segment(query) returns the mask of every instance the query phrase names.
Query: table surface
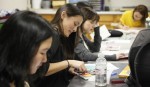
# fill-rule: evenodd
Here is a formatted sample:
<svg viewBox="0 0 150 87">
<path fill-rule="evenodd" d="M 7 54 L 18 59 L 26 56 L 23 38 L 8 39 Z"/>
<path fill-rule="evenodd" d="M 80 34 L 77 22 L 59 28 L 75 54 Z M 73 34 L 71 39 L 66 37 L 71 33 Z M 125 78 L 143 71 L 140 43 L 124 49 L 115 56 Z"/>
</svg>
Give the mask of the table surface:
<svg viewBox="0 0 150 87">
<path fill-rule="evenodd" d="M 130 51 L 129 50 L 136 36 L 139 31 L 140 30 L 135 31 L 134 29 L 134 31 L 130 30 L 131 31 L 123 31 L 123 34 L 125 34 L 121 37 L 114 38 L 114 37 L 106 39 L 105 41 L 102 41 L 102 45 L 101 52 L 106 51 L 102 49 L 108 40 L 109 41 L 114 41 L 113 43 L 114 43 L 119 46 L 120 46 L 120 50 L 117 51 L 126 50 Z M 93 81 L 88 81 L 84 80 L 81 78 L 77 76 L 75 76 L 70 82 L 69 86 L 67 87 L 98 87 L 96 86 L 95 86 L 95 82 Z M 113 61 L 107 61 L 113 64 L 114 65 L 119 68 L 119 69 L 112 71 L 116 73 L 117 73 L 117 75 L 110 78 L 112 79 L 109 80 L 114 79 L 119 79 L 118 75 L 125 67 L 128 63 L 128 61 L 126 58 L 125 60 Z M 113 84 L 110 82 L 110 84 L 107 84 L 107 87 L 128 87 L 125 83 Z M 112 42 L 110 43 L 112 46 Z M 110 52 L 112 52 L 111 50 Z M 124 78 L 123 80 L 125 80 Z M 135 33 L 132 33 L 133 32 Z"/>
<path fill-rule="evenodd" d="M 95 86 L 95 82 L 93 81 L 88 81 L 84 80 L 81 78 L 77 76 L 75 76 L 71 81 L 68 87 L 98 87 L 96 86 Z M 114 71 L 112 72 L 114 72 L 118 74 L 119 74 L 128 63 L 127 61 L 123 61 L 123 62 L 118 61 L 116 62 L 111 62 L 111 63 L 119 68 L 120 69 L 118 69 Z M 109 85 L 108 83 L 106 87 L 128 87 L 125 83 L 111 84 L 111 81 Z M 116 76 L 111 77 L 111 79 L 116 78 L 118 79 L 119 78 L 117 74 Z M 124 78 L 123 80 L 125 80 Z"/>
</svg>

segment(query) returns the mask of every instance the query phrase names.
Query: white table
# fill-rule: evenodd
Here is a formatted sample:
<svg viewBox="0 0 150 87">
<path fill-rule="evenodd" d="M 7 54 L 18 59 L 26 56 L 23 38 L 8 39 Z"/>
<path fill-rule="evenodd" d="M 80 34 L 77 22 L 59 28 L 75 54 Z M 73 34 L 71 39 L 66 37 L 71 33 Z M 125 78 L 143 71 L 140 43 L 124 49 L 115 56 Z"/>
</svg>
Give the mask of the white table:
<svg viewBox="0 0 150 87">
<path fill-rule="evenodd" d="M 110 37 L 102 41 L 101 48 L 101 52 L 108 55 L 110 54 L 110 55 L 118 53 L 122 53 L 126 54 L 126 57 L 128 57 L 128 54 L 131 46 L 136 36 L 140 30 L 118 30 L 124 33 L 123 34 L 122 37 Z"/>
</svg>

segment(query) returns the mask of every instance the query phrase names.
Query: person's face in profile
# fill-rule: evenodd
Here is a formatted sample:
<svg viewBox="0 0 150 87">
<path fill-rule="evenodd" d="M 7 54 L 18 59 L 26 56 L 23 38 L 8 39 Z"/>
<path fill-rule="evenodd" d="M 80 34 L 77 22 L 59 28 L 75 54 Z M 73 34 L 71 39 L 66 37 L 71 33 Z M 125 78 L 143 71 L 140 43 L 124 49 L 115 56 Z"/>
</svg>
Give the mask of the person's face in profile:
<svg viewBox="0 0 150 87">
<path fill-rule="evenodd" d="M 63 11 L 61 15 L 62 21 L 62 26 L 64 34 L 66 37 L 69 37 L 70 34 L 77 31 L 77 29 L 81 24 L 83 20 L 83 17 L 79 15 L 68 17 L 65 11 Z"/>
<path fill-rule="evenodd" d="M 142 18 L 143 17 L 141 13 L 140 15 L 140 13 L 135 11 L 133 15 L 135 21 L 140 21 Z"/>
<path fill-rule="evenodd" d="M 47 61 L 47 52 L 50 47 L 51 47 L 52 39 L 53 38 L 50 38 L 42 42 L 35 56 L 34 57 L 30 67 L 30 74 L 32 74 L 36 73 L 37 69 L 41 66 L 43 66 L 41 65 Z"/>
<path fill-rule="evenodd" d="M 91 33 L 92 29 L 93 31 L 95 24 L 96 26 L 96 21 L 88 20 L 86 20 L 83 25 L 83 32 L 87 33 Z"/>
</svg>

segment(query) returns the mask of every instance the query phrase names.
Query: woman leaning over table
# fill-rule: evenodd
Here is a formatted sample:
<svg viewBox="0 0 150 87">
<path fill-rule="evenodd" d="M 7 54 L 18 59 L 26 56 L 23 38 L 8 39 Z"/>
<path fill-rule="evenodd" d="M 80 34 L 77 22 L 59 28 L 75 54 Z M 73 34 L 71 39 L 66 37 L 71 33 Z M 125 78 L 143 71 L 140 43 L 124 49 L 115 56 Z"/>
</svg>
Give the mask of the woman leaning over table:
<svg viewBox="0 0 150 87">
<path fill-rule="evenodd" d="M 30 74 L 34 74 L 37 70 L 40 67 L 44 66 L 47 60 L 47 56 L 46 54 L 48 50 L 51 46 L 52 40 L 52 34 L 53 36 L 52 28 L 47 21 L 46 21 L 41 17 L 35 13 L 28 11 L 20 11 L 14 14 L 5 22 L 0 31 L 0 87 L 29 87 L 29 83 L 28 76 Z"/>
<path fill-rule="evenodd" d="M 84 62 L 80 61 L 74 60 L 74 49 L 76 41 L 76 31 L 77 29 L 81 24 L 83 20 L 82 14 L 78 8 L 72 4 L 66 4 L 58 9 L 52 21 L 51 22 L 53 26 L 55 34 L 51 49 L 48 52 L 48 60 L 50 63 L 50 67 L 48 68 L 46 76 L 42 78 L 35 81 L 35 82 L 37 86 L 35 87 L 67 87 L 69 83 L 69 81 L 73 76 L 74 73 L 75 75 L 75 69 L 79 70 L 81 72 L 85 72 L 86 70 L 85 65 L 84 67 Z"/>
<path fill-rule="evenodd" d="M 145 23 L 146 19 L 148 16 L 148 8 L 144 5 L 139 5 L 135 7 L 134 10 L 129 11 L 125 11 L 122 15 L 120 19 L 120 24 L 119 22 L 118 28 L 123 29 L 136 28 L 145 27 Z"/>
<path fill-rule="evenodd" d="M 89 8 L 91 5 L 90 6 L 86 6 L 90 4 L 87 4 L 89 2 L 80 2 L 80 4 L 82 3 L 82 5 L 85 4 L 86 4 L 85 7 L 84 6 L 82 7 L 80 6 L 81 11 L 84 17 L 84 19 L 80 27 L 80 30 L 78 30 L 79 34 L 80 40 L 75 49 L 76 56 L 75 58 L 79 59 L 77 60 L 90 61 L 95 61 L 98 57 L 98 52 L 100 51 L 101 43 L 102 40 L 100 35 L 99 20 L 99 16 L 93 9 Z M 105 54 L 105 58 L 108 60 L 112 60 L 111 61 L 117 60 L 123 58 L 124 58 L 124 54 L 122 53 L 116 53 L 118 54 L 106 55 Z M 94 33 L 95 33 L 94 37 L 94 41 L 93 42 L 88 39 L 85 35 L 86 34 L 87 34 L 93 31 L 94 28 Z M 77 6 L 79 5 L 77 2 Z"/>
</svg>

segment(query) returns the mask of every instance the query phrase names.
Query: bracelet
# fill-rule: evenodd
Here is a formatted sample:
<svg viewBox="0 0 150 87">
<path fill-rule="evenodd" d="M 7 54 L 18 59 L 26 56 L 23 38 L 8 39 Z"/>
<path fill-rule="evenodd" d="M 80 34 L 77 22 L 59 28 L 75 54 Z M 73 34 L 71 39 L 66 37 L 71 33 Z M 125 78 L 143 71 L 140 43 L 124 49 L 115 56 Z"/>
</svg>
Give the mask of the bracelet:
<svg viewBox="0 0 150 87">
<path fill-rule="evenodd" d="M 70 64 L 68 60 L 66 60 L 68 64 L 68 68 L 70 68 Z"/>
</svg>

